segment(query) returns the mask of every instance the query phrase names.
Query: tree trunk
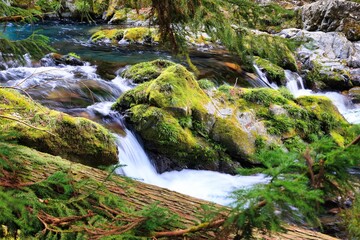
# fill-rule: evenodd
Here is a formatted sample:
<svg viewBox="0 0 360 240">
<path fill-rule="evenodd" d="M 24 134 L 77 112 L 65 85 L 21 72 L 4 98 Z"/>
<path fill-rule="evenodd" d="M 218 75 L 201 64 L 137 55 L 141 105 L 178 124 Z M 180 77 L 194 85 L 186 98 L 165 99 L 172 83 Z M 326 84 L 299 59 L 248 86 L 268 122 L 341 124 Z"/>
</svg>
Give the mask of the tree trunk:
<svg viewBox="0 0 360 240">
<path fill-rule="evenodd" d="M 100 183 L 104 183 L 107 189 L 121 198 L 130 206 L 140 209 L 152 203 L 158 203 L 159 206 L 166 208 L 179 215 L 179 220 L 185 228 L 181 229 L 175 229 L 170 226 L 164 228 L 164 232 L 158 234 L 159 238 L 166 235 L 166 231 L 171 234 L 178 236 L 179 232 L 191 232 L 195 230 L 201 235 L 197 235 L 196 239 L 217 239 L 216 232 L 224 221 L 229 212 L 228 208 L 188 196 L 169 190 L 152 185 L 136 181 L 123 177 L 114 174 L 109 176 L 108 172 L 72 162 L 24 147 L 14 145 L 16 155 L 11 161 L 21 163 L 21 169 L 18 173 L 22 177 L 22 181 L 28 183 L 41 181 L 58 171 L 66 171 L 70 173 L 74 181 L 90 178 Z M 313 231 L 308 230 L 293 226 L 286 226 L 287 232 L 273 235 L 272 237 L 259 235 L 259 239 L 286 239 L 297 240 L 295 239 L 310 240 L 334 240 L 335 238 Z M 200 219 L 207 213 L 202 207 L 204 205 L 212 205 L 213 209 L 220 211 L 219 216 L 216 221 L 208 223 L 202 223 Z M 84 192 L 93 190 L 98 187 L 90 185 L 85 186 Z M 0 148 L 13 146 L 13 145 L 5 144 L 0 142 Z M 192 239 L 193 238 L 182 237 L 178 239 Z M 177 239 L 172 237 L 170 239 Z"/>
</svg>

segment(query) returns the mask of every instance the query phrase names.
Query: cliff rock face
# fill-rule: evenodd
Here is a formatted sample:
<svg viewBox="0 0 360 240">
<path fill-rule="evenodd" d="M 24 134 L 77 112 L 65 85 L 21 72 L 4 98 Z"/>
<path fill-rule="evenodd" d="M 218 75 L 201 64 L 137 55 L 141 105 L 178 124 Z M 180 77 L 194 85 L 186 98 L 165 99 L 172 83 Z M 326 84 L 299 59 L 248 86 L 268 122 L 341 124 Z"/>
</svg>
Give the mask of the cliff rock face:
<svg viewBox="0 0 360 240">
<path fill-rule="evenodd" d="M 333 32 L 331 31 L 343 32 L 348 39 L 352 41 L 360 40 L 360 4 L 354 2 L 342 0 L 323 0 L 302 6 L 302 17 L 303 27 L 307 30 L 312 31 L 316 31 Z"/>
</svg>

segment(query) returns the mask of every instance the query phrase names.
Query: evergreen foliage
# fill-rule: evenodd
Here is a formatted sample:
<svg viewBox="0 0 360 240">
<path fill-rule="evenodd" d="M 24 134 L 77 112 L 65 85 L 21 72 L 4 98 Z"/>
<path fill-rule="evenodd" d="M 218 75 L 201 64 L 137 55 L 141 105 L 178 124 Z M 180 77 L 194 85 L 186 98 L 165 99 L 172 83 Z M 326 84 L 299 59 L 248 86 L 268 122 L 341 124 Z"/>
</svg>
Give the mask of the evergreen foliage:
<svg viewBox="0 0 360 240">
<path fill-rule="evenodd" d="M 179 227 L 177 220 L 178 217 L 166 209 L 158 207 L 157 203 L 151 204 L 140 209 L 136 209 L 128 205 L 118 196 L 108 191 L 105 185 L 107 181 L 111 181 L 109 176 L 103 184 L 88 178 L 75 181 L 70 169 L 58 171 L 39 182 L 26 182 L 23 173 L 25 169 L 17 159 L 19 155 L 16 145 L 4 144 L 0 142 L 0 224 L 7 230 L 0 232 L 0 237 L 6 237 L 10 236 L 24 238 L 31 236 L 42 239 L 141 239 L 148 236 L 154 231 L 161 230 L 163 226 L 169 226 Z"/>
<path fill-rule="evenodd" d="M 43 56 L 45 52 L 51 51 L 52 49 L 49 45 L 49 39 L 45 36 L 34 33 L 30 36 L 28 38 L 17 41 L 12 41 L 5 37 L 3 33 L 0 32 L 0 54 L 2 58 L 6 61 L 14 59 L 19 60 L 24 64 L 24 55 L 28 53 L 34 58 L 38 59 Z M 27 10 L 16 7 L 11 6 L 7 4 L 3 1 L 0 2 L 0 19 L 0 21 L 19 21 L 22 23 L 31 23 L 35 21 L 37 16 L 41 14 L 39 11 L 31 9 Z M 3 30 L 4 32 L 6 29 L 6 23 Z"/>
<path fill-rule="evenodd" d="M 252 174 L 256 172 L 264 174 L 268 179 L 268 183 L 258 185 L 250 189 L 242 189 L 235 191 L 233 196 L 235 200 L 234 207 L 231 215 L 228 220 L 228 226 L 236 227 L 240 236 L 246 239 L 252 237 L 254 233 L 254 229 L 258 229 L 266 232 L 277 231 L 281 230 L 282 221 L 291 222 L 301 222 L 305 221 L 315 226 L 319 226 L 318 214 L 321 210 L 320 205 L 325 199 L 333 197 L 342 196 L 344 200 L 347 193 L 353 189 L 353 185 L 354 177 L 349 174 L 349 168 L 358 166 L 360 162 L 360 148 L 357 146 L 339 147 L 332 139 L 325 137 L 311 144 L 306 150 L 286 152 L 282 149 L 266 150 L 260 151 L 257 155 L 257 159 L 262 163 L 262 167 L 251 169 L 243 169 L 239 170 L 241 174 Z M 356 235 L 357 233 L 354 226 L 359 226 L 353 215 L 348 214 L 347 219 L 350 233 Z M 355 205 L 355 212 L 358 206 Z"/>
</svg>

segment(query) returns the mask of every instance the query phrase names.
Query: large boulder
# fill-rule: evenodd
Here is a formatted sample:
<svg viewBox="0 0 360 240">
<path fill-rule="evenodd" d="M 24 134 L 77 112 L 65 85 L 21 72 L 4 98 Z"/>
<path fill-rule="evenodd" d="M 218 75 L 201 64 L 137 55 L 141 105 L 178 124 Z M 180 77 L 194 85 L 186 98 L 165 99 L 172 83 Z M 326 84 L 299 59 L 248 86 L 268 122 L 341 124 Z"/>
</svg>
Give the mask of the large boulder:
<svg viewBox="0 0 360 240">
<path fill-rule="evenodd" d="M 72 117 L 66 114 L 51 110 L 12 90 L 8 90 L 0 88 L 0 124 L 2 131 L 2 135 L 9 139 L 16 141 L 20 144 L 36 149 L 40 151 L 63 157 L 76 162 L 91 166 L 106 166 L 118 163 L 117 148 L 113 137 L 110 132 L 100 125 L 84 118 L 78 118 Z"/>
<path fill-rule="evenodd" d="M 301 10 L 302 14 L 302 18 L 303 26 L 306 30 L 312 31 L 337 32 L 343 32 L 348 39 L 352 41 L 356 41 L 360 40 L 360 4 L 352 1 L 340 0 L 321 0 L 310 4 L 304 5 Z"/>
<path fill-rule="evenodd" d="M 233 173 L 237 167 L 256 163 L 252 156 L 260 148 L 270 144 L 279 145 L 288 140 L 299 136 L 305 140 L 309 139 L 313 135 L 336 133 L 346 122 L 328 99 L 318 98 L 311 98 L 305 105 L 305 100 L 297 103 L 289 93 L 283 90 L 279 91 L 271 89 L 242 89 L 224 85 L 217 89 L 213 88 L 201 89 L 193 75 L 181 65 L 168 63 L 167 67 L 158 67 L 159 60 L 132 66 L 123 75 L 140 79 L 141 84 L 121 96 L 113 108 L 127 115 L 127 120 L 140 135 L 144 141 L 145 148 L 149 151 L 158 169 L 162 171 L 174 169 L 191 168 L 215 170 Z M 140 71 L 143 66 L 151 67 L 152 71 Z"/>
</svg>

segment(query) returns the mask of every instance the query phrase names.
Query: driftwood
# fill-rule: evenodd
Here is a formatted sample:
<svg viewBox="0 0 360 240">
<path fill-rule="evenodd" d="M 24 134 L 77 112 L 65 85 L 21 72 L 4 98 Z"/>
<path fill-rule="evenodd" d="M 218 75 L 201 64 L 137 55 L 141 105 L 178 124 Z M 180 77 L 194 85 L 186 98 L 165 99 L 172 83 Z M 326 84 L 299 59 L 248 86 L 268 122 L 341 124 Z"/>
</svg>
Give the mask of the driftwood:
<svg viewBox="0 0 360 240">
<path fill-rule="evenodd" d="M 122 198 L 130 206 L 140 209 L 153 203 L 158 203 L 159 206 L 169 209 L 170 211 L 179 215 L 181 224 L 184 229 L 175 229 L 170 226 L 162 232 L 154 233 L 153 239 L 161 239 L 164 237 L 167 239 L 194 239 L 183 235 L 189 233 L 198 232 L 196 239 L 220 239 L 216 233 L 225 221 L 228 213 L 230 209 L 224 207 L 191 197 L 159 187 L 131 180 L 130 183 L 128 178 L 112 175 L 110 182 L 108 172 L 75 163 L 56 157 L 47 154 L 39 153 L 47 160 L 40 160 L 35 163 L 33 159 L 19 157 L 13 160 L 21 162 L 22 168 L 21 172 L 18 172 L 27 183 L 35 183 L 43 180 L 52 174 L 60 170 L 71 173 L 73 181 L 78 181 L 85 178 L 90 178 L 105 185 L 108 190 Z M 337 239 L 317 232 L 308 230 L 293 226 L 286 226 L 287 232 L 275 234 L 271 236 L 259 236 L 259 239 L 267 239 L 316 240 L 333 240 Z M 205 210 L 202 206 L 211 204 L 214 209 L 218 209 L 220 213 L 215 221 L 207 223 L 201 223 L 200 218 L 206 214 Z M 89 184 L 84 191 L 90 191 L 98 188 Z M 44 219 L 48 219 L 44 214 L 40 213 L 39 218 L 48 224 Z M 64 223 L 63 219 L 49 219 L 52 221 Z M 78 218 L 72 215 L 66 223 Z M 110 213 L 112 209 L 104 209 Z M 21 146 L 17 151 L 22 151 Z M 26 148 L 26 151 L 36 151 L 30 150 Z M 89 216 L 93 213 L 89 212 Z M 0 141 L 0 148 L 2 143 Z"/>
</svg>

